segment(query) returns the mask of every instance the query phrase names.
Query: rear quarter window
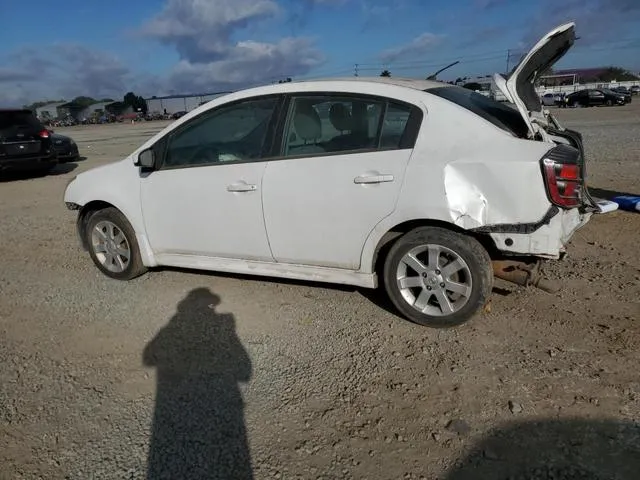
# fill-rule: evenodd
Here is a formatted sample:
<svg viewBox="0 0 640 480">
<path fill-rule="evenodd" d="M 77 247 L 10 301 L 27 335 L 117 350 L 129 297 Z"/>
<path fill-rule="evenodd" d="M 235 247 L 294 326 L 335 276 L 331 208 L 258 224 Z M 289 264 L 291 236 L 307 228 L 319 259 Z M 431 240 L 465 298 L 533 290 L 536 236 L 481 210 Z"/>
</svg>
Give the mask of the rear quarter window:
<svg viewBox="0 0 640 480">
<path fill-rule="evenodd" d="M 488 121 L 509 133 L 521 138 L 526 138 L 528 133 L 528 127 L 518 110 L 506 104 L 494 100 L 471 90 L 459 87 L 439 87 L 426 90 L 426 92 L 447 100 L 458 105 Z"/>
</svg>

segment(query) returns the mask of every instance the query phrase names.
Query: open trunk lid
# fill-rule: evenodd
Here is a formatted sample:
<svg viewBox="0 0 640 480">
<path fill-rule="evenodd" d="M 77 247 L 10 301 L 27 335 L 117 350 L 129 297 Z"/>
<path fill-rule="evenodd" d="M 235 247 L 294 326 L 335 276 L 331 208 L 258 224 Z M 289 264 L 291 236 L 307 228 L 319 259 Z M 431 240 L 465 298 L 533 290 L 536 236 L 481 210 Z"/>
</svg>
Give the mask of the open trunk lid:
<svg viewBox="0 0 640 480">
<path fill-rule="evenodd" d="M 547 123 L 542 103 L 535 89 L 535 83 L 539 78 L 543 74 L 563 57 L 573 45 L 575 41 L 575 22 L 570 22 L 557 27 L 541 38 L 505 79 L 501 74 L 494 74 L 494 81 L 497 87 L 505 96 L 510 101 L 515 104 L 529 128 L 532 138 L 538 136 L 540 122 L 544 125 Z"/>
</svg>

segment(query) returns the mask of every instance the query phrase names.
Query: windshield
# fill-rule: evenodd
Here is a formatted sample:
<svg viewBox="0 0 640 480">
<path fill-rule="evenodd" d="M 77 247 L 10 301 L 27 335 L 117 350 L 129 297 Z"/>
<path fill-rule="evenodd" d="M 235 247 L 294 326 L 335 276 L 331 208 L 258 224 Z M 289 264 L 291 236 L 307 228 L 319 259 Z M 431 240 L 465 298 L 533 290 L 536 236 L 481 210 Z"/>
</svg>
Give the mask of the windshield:
<svg viewBox="0 0 640 480">
<path fill-rule="evenodd" d="M 528 127 L 521 115 L 517 110 L 504 103 L 493 100 L 483 95 L 468 89 L 457 87 L 447 87 L 449 86 L 425 90 L 426 92 L 450 101 L 472 112 L 502 129 L 520 138 L 526 138 L 528 133 Z"/>
</svg>

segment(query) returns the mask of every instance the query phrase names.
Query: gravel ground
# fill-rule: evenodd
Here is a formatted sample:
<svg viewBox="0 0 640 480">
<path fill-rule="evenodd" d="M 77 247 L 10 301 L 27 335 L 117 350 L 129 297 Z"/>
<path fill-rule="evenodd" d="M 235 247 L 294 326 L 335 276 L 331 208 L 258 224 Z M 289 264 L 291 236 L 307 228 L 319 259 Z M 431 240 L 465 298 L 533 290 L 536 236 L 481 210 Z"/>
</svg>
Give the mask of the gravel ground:
<svg viewBox="0 0 640 480">
<path fill-rule="evenodd" d="M 566 261 L 547 266 L 548 276 L 563 280 L 563 292 L 555 295 L 498 283 L 489 309 L 464 327 L 443 331 L 421 328 L 395 316 L 385 301 L 370 292 L 258 278 L 171 270 L 154 271 L 128 284 L 112 281 L 100 274 L 77 244 L 73 215 L 61 204 L 64 187 L 73 174 L 124 156 L 166 123 L 152 122 L 133 125 L 93 126 L 57 129 L 76 138 L 85 161 L 61 166 L 49 177 L 0 182 L 0 364 L 0 479 L 25 479 L 252 478 L 311 479 L 637 479 L 640 468 L 640 257 L 638 253 L 639 214 L 619 212 L 597 217 L 575 236 Z M 585 134 L 591 187 L 597 194 L 640 193 L 640 99 L 621 108 L 557 110 L 560 119 Z"/>
</svg>

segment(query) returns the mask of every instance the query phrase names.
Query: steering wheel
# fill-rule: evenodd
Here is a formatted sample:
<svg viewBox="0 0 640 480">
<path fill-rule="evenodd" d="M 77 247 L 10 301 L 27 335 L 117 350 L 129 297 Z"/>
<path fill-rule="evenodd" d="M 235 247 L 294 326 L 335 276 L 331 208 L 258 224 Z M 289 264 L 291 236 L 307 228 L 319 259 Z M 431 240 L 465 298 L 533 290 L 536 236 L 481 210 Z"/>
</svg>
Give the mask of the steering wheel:
<svg viewBox="0 0 640 480">
<path fill-rule="evenodd" d="M 218 150 L 210 146 L 201 146 L 194 152 L 191 158 L 190 162 L 191 164 L 204 163 L 215 163 L 219 161 L 219 154 Z"/>
</svg>

